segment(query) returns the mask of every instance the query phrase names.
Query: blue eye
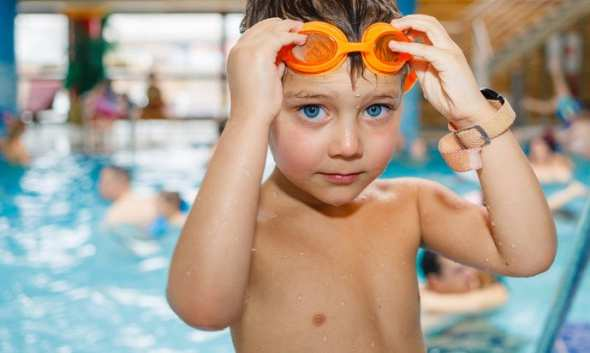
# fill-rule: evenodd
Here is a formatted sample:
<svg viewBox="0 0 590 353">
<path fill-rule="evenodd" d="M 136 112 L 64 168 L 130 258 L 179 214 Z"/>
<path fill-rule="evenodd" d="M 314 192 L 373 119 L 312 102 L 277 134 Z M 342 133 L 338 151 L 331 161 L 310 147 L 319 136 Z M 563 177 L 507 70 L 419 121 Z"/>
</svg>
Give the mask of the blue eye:
<svg viewBox="0 0 590 353">
<path fill-rule="evenodd" d="M 305 117 L 306 118 L 312 120 L 319 120 L 323 115 L 321 114 L 325 114 L 322 107 L 318 105 L 307 105 L 300 108 L 299 111 L 302 112 Z"/>
<path fill-rule="evenodd" d="M 370 106 L 365 110 L 366 114 L 372 118 L 379 118 L 390 110 L 390 108 L 385 105 L 381 104 L 375 104 Z"/>
</svg>

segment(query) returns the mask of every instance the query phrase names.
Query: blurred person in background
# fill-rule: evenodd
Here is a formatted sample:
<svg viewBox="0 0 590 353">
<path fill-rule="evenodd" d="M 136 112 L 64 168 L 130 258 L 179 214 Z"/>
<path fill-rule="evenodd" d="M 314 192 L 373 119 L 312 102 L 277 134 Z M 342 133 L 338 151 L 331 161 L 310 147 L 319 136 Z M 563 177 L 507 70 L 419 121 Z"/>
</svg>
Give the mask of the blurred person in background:
<svg viewBox="0 0 590 353">
<path fill-rule="evenodd" d="M 5 136 L 0 135 L 0 153 L 3 158 L 10 163 L 16 165 L 25 166 L 30 164 L 31 159 L 26 147 L 22 141 L 22 137 L 26 130 L 26 125 L 22 120 L 13 118 L 7 113 L 2 113 L 1 119 L 2 119 L 6 131 Z"/>
<path fill-rule="evenodd" d="M 545 115 L 551 115 L 555 114 L 563 124 L 564 129 L 556 133 L 556 139 L 567 151 L 581 156 L 590 159 L 590 112 L 573 94 L 564 75 L 561 60 L 557 57 L 548 59 L 548 68 L 552 81 L 554 91 L 554 95 L 548 99 L 539 99 L 531 97 L 525 97 L 522 102 L 522 107 L 530 112 Z"/>
<path fill-rule="evenodd" d="M 165 119 L 165 103 L 163 99 L 161 90 L 158 86 L 155 73 L 151 72 L 148 77 L 148 87 L 146 93 L 147 100 L 147 104 L 142 110 L 140 116 L 141 119 Z"/>
<path fill-rule="evenodd" d="M 558 145 L 550 129 L 546 130 L 542 135 L 534 137 L 530 143 L 530 149 L 528 157 L 534 172 L 541 183 L 565 183 L 571 180 L 573 173 L 573 164 L 571 160 L 558 151 Z"/>
<path fill-rule="evenodd" d="M 127 113 L 121 98 L 113 89 L 111 80 L 105 80 L 99 84 L 91 91 L 87 95 L 84 100 L 84 112 L 89 123 L 90 131 L 90 150 L 96 152 L 107 152 L 108 140 L 111 134 L 114 121 L 121 118 L 125 117 Z"/>
<path fill-rule="evenodd" d="M 180 230 L 184 223 L 186 218 L 184 211 L 189 207 L 183 202 L 179 192 L 163 191 L 158 194 L 156 199 L 157 211 L 158 214 L 156 219 L 151 223 L 149 233 L 155 238 L 160 238 L 169 233 L 172 229 L 176 229 Z"/>
<path fill-rule="evenodd" d="M 102 197 L 112 203 L 105 216 L 104 223 L 109 227 L 120 225 L 130 225 L 147 231 L 158 216 L 158 209 L 156 201 L 154 197 L 139 195 L 132 190 L 131 183 L 131 174 L 129 170 L 118 166 L 109 166 L 102 169 L 99 180 L 99 191 Z"/>
<path fill-rule="evenodd" d="M 504 285 L 494 276 L 488 273 L 460 264 L 441 256 L 434 252 L 425 250 L 419 264 L 426 281 L 420 290 L 422 310 L 426 313 L 445 314 L 463 314 L 484 312 L 498 307 L 506 303 L 508 299 L 508 292 Z"/>
</svg>

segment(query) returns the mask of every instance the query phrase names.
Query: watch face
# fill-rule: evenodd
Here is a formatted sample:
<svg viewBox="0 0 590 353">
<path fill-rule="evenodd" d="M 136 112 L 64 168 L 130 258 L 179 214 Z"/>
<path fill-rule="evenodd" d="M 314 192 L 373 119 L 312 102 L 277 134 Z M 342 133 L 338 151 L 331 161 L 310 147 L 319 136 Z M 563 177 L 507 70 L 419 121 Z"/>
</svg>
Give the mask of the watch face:
<svg viewBox="0 0 590 353">
<path fill-rule="evenodd" d="M 500 94 L 493 90 L 488 88 L 484 88 L 480 91 L 484 97 L 489 100 L 493 100 L 498 101 L 502 104 L 504 104 L 504 99 Z"/>
</svg>

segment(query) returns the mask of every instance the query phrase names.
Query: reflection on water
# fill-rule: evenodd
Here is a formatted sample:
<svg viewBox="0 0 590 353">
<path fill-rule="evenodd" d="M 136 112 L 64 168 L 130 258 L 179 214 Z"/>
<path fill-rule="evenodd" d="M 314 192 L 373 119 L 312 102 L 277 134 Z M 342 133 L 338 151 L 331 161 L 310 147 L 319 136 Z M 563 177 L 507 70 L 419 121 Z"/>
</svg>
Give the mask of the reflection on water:
<svg viewBox="0 0 590 353">
<path fill-rule="evenodd" d="M 432 337 L 428 337 L 429 353 L 517 353 L 522 351 L 527 341 L 525 338 L 508 332 L 501 328 L 496 326 L 484 318 L 478 318 L 466 318 L 458 324 Z"/>
</svg>

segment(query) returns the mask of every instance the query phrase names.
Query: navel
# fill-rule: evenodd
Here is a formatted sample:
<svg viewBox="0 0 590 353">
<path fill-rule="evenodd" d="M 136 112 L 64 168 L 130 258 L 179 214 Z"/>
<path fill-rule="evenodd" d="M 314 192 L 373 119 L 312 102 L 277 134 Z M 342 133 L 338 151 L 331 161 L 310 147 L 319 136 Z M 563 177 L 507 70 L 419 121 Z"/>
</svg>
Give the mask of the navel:
<svg viewBox="0 0 590 353">
<path fill-rule="evenodd" d="M 326 321 L 327 320 L 326 315 L 322 313 L 317 313 L 319 314 L 315 314 L 312 319 L 312 322 L 314 326 L 319 327 L 323 325 Z"/>
</svg>

